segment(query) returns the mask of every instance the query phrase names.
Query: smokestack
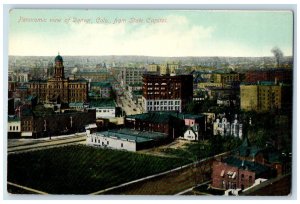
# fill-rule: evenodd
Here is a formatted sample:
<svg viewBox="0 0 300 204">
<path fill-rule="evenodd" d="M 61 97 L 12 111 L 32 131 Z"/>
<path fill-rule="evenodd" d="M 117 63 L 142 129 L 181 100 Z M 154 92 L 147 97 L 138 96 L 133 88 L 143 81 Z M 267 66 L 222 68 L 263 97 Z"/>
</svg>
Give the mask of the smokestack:
<svg viewBox="0 0 300 204">
<path fill-rule="evenodd" d="M 276 65 L 278 69 L 280 66 L 281 61 L 282 63 L 283 58 L 283 54 L 281 50 L 277 47 L 274 47 L 271 51 L 274 55 L 276 61 Z"/>
</svg>

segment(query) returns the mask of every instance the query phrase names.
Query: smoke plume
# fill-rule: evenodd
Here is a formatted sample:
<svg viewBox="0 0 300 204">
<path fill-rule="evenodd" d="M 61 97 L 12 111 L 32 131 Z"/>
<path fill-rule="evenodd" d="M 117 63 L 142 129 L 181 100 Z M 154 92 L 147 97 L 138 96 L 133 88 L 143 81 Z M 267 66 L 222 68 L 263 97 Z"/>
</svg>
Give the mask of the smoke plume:
<svg viewBox="0 0 300 204">
<path fill-rule="evenodd" d="M 274 47 L 271 51 L 274 55 L 276 62 L 277 67 L 280 67 L 281 63 L 283 60 L 283 53 L 278 47 Z"/>
</svg>

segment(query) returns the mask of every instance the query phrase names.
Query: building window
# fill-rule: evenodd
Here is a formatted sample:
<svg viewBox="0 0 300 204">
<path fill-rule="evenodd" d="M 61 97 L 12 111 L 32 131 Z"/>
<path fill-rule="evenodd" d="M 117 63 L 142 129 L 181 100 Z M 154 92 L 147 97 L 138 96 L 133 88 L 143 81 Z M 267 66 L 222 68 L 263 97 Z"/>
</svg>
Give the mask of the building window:
<svg viewBox="0 0 300 204">
<path fill-rule="evenodd" d="M 121 147 L 123 147 L 123 143 L 121 143 Z"/>
<path fill-rule="evenodd" d="M 226 181 L 224 179 L 222 182 L 222 188 L 225 189 L 226 189 Z"/>
<path fill-rule="evenodd" d="M 109 145 L 109 141 L 107 141 L 107 145 Z"/>
<path fill-rule="evenodd" d="M 223 177 L 224 177 L 225 170 L 222 170 L 220 176 Z"/>
<path fill-rule="evenodd" d="M 252 183 L 252 176 L 249 176 L 249 183 Z"/>
<path fill-rule="evenodd" d="M 16 130 L 18 130 L 18 126 L 16 126 Z"/>
<path fill-rule="evenodd" d="M 12 126 L 10 126 L 10 130 L 12 130 Z"/>
</svg>

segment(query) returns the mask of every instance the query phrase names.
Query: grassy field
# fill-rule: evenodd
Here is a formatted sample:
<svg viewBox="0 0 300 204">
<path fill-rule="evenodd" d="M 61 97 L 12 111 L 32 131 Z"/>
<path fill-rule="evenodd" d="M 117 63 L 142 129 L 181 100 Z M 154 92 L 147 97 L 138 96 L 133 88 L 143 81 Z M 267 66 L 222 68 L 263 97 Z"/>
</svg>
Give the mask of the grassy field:
<svg viewBox="0 0 300 204">
<path fill-rule="evenodd" d="M 103 189 L 167 170 L 186 164 L 187 160 L 172 158 L 160 157 L 134 153 L 123 151 L 119 151 L 89 147 L 82 145 L 62 147 L 30 152 L 8 156 L 8 181 L 21 185 L 52 194 L 88 194 Z"/>
</svg>

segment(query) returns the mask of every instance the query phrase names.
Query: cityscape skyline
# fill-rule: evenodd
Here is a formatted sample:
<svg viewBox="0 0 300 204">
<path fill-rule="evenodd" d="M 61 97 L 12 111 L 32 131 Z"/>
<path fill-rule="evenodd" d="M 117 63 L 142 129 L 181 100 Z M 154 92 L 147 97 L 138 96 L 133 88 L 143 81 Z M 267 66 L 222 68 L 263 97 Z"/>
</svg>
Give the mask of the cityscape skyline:
<svg viewBox="0 0 300 204">
<path fill-rule="evenodd" d="M 198 56 L 250 57 L 273 56 L 271 50 L 275 47 L 280 48 L 285 56 L 291 56 L 293 52 L 293 14 L 289 11 L 221 11 L 206 10 L 199 11 L 133 10 L 116 10 L 112 11 L 98 10 L 42 10 L 19 9 L 10 11 L 10 24 L 9 55 L 26 56 L 50 56 L 59 52 L 66 56 L 75 56 L 82 55 L 87 56 L 114 55 L 162 56 L 167 57 Z M 35 49 L 30 49 L 34 43 Z"/>
</svg>

